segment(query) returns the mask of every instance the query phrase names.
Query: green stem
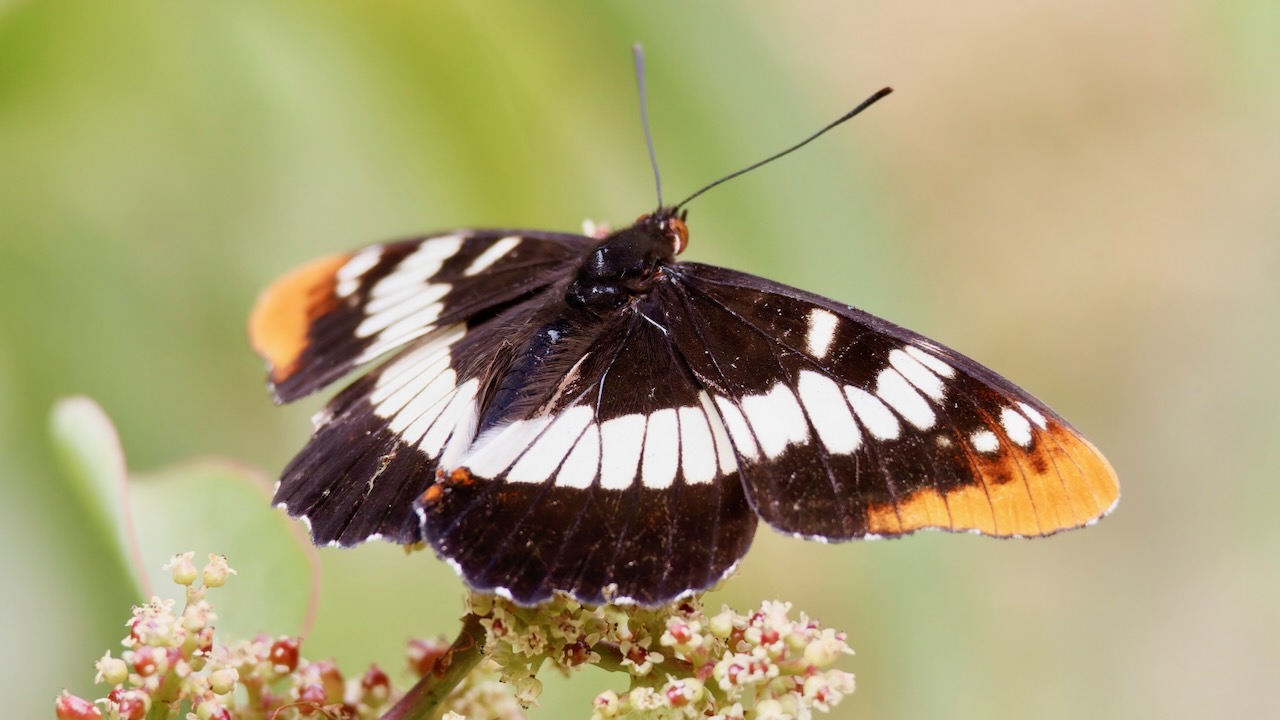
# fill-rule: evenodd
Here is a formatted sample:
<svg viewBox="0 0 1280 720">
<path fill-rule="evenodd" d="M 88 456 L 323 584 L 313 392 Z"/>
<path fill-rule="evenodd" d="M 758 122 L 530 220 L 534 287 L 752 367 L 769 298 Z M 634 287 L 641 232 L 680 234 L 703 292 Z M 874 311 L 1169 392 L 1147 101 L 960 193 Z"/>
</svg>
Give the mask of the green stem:
<svg viewBox="0 0 1280 720">
<path fill-rule="evenodd" d="M 170 703 L 156 700 L 152 704 L 145 717 L 145 720 L 168 720 L 174 716 L 173 713 L 174 708 Z"/>
<path fill-rule="evenodd" d="M 477 615 L 470 613 L 463 618 L 463 626 L 459 634 L 445 654 L 438 659 L 432 669 L 389 710 L 379 720 L 424 720 L 483 658 L 486 633 Z"/>
</svg>

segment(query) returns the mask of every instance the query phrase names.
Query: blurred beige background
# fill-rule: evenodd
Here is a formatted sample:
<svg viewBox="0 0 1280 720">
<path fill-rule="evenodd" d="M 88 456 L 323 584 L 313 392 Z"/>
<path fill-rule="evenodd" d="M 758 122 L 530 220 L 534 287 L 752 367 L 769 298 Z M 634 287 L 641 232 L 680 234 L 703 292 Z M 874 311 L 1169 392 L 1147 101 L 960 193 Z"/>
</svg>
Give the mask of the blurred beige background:
<svg viewBox="0 0 1280 720">
<path fill-rule="evenodd" d="M 1125 496 L 1116 514 L 1091 530 L 1031 543 L 932 535 L 892 542 L 820 547 L 761 533 L 742 573 L 720 597 L 740 607 L 778 596 L 850 634 L 859 689 L 836 713 L 848 718 L 1179 718 L 1280 716 L 1280 531 L 1271 512 L 1280 498 L 1280 334 L 1280 6 L 1260 0 L 1167 3 L 1045 2 L 572 3 L 261 0 L 108 3 L 0 0 L 0 546 L 4 569 L 0 682 L 6 717 L 51 717 L 51 699 L 63 685 L 94 698 L 92 661 L 119 641 L 131 600 L 115 566 L 86 537 L 83 512 L 69 501 L 46 440 L 47 411 L 60 395 L 91 394 L 117 421 L 131 466 L 149 469 L 199 454 L 228 455 L 275 472 L 301 446 L 321 397 L 287 409 L 272 408 L 242 327 L 255 293 L 280 272 L 317 255 L 387 238 L 466 224 L 576 230 L 584 217 L 624 224 L 654 204 L 627 53 L 633 40 L 648 47 L 651 118 L 667 191 L 673 198 L 800 138 L 886 83 L 899 92 L 816 147 L 701 198 L 691 209 L 691 259 L 725 264 L 825 293 L 914 328 L 988 363 L 1060 410 L 1106 452 L 1119 471 Z M 454 631 L 462 586 L 442 562 L 385 547 L 323 552 L 326 576 L 318 621 L 304 654 L 336 657 L 353 673 L 371 660 L 396 669 L 404 637 Z M 538 717 L 587 716 L 590 696 L 620 679 L 595 671 L 549 683 Z"/>
</svg>

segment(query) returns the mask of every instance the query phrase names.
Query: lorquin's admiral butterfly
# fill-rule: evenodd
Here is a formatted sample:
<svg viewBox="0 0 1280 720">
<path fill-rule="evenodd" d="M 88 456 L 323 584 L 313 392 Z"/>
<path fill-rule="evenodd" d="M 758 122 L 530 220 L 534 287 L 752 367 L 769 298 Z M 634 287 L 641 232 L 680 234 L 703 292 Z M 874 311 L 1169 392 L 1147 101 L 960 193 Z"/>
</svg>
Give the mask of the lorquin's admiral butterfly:
<svg viewBox="0 0 1280 720">
<path fill-rule="evenodd" d="M 273 501 L 308 523 L 315 543 L 349 546 L 377 538 L 410 545 L 425 540 L 471 585 L 531 605 L 560 590 L 584 602 L 662 603 L 716 584 L 746 553 L 760 519 L 777 530 L 804 538 L 838 541 L 901 535 L 928 528 L 1010 537 L 1042 536 L 1093 523 L 1118 502 L 1118 478 L 1098 450 L 1048 407 L 994 372 L 955 351 L 848 305 L 740 272 L 674 259 L 687 246 L 686 202 L 660 209 L 603 238 L 528 230 L 463 230 L 374 246 L 315 261 L 280 279 L 261 295 L 250 319 L 250 342 L 270 363 L 270 382 L 278 402 L 293 401 L 390 352 L 393 356 L 339 393 L 317 417 L 312 440 L 284 471 Z M 805 141 L 811 140 L 888 93 L 886 89 Z"/>
</svg>

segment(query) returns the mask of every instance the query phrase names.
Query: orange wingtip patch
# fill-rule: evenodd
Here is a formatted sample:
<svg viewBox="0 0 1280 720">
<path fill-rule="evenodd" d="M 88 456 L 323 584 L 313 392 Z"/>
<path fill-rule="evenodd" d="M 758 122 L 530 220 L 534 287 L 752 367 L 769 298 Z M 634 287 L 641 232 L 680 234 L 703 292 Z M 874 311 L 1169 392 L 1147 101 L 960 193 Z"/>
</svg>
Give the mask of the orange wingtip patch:
<svg viewBox="0 0 1280 720">
<path fill-rule="evenodd" d="M 987 455 L 975 452 L 970 455 L 975 477 L 974 483 L 944 492 L 932 488 L 919 491 L 895 503 L 872 506 L 868 512 L 868 533 L 896 535 L 926 528 L 979 532 L 986 535 L 1036 537 L 1090 524 L 1111 510 L 1119 499 L 1118 479 L 1112 466 L 1092 444 L 1070 428 L 1052 422 L 1044 429 L 1035 429 L 1030 449 L 1015 446 L 1004 436 L 998 453 Z"/>
<path fill-rule="evenodd" d="M 297 369 L 298 360 L 308 345 L 308 330 L 317 318 L 336 307 L 338 299 L 335 293 L 337 271 L 352 257 L 348 253 L 324 258 L 305 265 L 282 277 L 261 293 L 251 313 L 249 323 L 249 337 L 252 348 L 271 363 L 271 381 L 277 384 L 289 378 Z"/>
</svg>

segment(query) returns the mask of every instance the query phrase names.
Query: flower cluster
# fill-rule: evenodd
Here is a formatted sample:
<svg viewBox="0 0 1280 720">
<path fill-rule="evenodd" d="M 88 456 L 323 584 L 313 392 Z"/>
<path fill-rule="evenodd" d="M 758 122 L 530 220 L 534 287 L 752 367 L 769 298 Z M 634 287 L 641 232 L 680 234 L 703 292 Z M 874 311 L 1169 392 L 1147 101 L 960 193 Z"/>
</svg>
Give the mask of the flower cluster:
<svg viewBox="0 0 1280 720">
<path fill-rule="evenodd" d="M 517 701 L 524 709 L 535 704 L 543 686 L 536 676 L 543 665 L 549 663 L 565 672 L 584 665 L 598 662 L 600 658 L 591 648 L 606 635 L 609 626 L 600 613 L 594 612 L 567 598 L 559 597 L 544 605 L 530 608 L 522 607 L 492 595 L 472 592 L 468 597 L 467 610 L 479 618 L 486 635 L 483 653 L 497 672 L 501 681 L 512 686 Z"/>
<path fill-rule="evenodd" d="M 589 607 L 562 596 L 536 608 L 525 608 L 493 596 L 472 594 L 468 604 L 487 632 L 484 654 L 496 664 L 502 680 L 513 685 L 517 700 L 525 707 L 535 702 L 542 687 L 536 672 L 547 663 L 565 672 L 591 663 L 632 676 L 631 688 L 623 694 L 608 690 L 595 698 L 593 718 L 643 718 L 661 716 L 676 718 L 809 718 L 815 710 L 826 712 L 854 689 L 854 675 L 831 666 L 851 651 L 843 634 L 823 627 L 803 614 L 792 620 L 790 603 L 764 602 L 759 609 L 743 615 L 727 607 L 708 618 L 696 596 L 659 609 L 611 605 Z"/>
<path fill-rule="evenodd" d="M 177 612 L 175 601 L 157 598 L 134 608 L 119 657 L 106 653 L 97 663 L 96 682 L 112 687 L 105 697 L 93 702 L 64 692 L 54 702 L 58 720 L 135 720 L 182 717 L 191 720 L 245 720 L 317 717 L 368 720 L 376 717 L 395 699 L 387 675 L 373 665 L 361 677 L 345 680 L 333 661 L 308 662 L 301 657 L 298 638 L 261 636 L 229 646 L 215 641 L 212 622 L 217 618 L 206 595 L 210 589 L 222 586 L 233 572 L 223 556 L 213 555 L 199 572 L 193 562 L 194 553 L 182 553 L 166 565 L 176 583 L 185 588 L 185 606 Z"/>
<path fill-rule="evenodd" d="M 217 618 L 206 596 L 234 573 L 221 556 L 212 556 L 201 571 L 192 563 L 193 553 L 183 553 L 166 566 L 185 593 L 185 606 L 158 598 L 134 608 L 123 650 L 117 657 L 108 651 L 97 663 L 97 681 L 112 688 L 94 703 L 63 691 L 54 704 L 58 720 L 332 720 L 505 718 L 523 720 L 524 710 L 536 704 L 543 687 L 537 674 L 548 665 L 564 674 L 592 664 L 630 677 L 626 692 L 605 691 L 595 698 L 592 718 L 809 718 L 815 710 L 826 712 L 854 689 L 853 675 L 832 666 L 850 651 L 843 634 L 824 628 L 801 613 L 792 620 L 790 603 L 767 602 L 746 615 L 726 608 L 708 617 L 698 596 L 656 609 L 627 605 L 586 606 L 562 596 L 536 607 L 523 607 L 492 595 L 470 593 L 461 634 L 455 642 L 412 640 L 408 648 L 408 669 L 420 682 L 407 694 L 395 690 L 387 674 L 374 664 L 358 677 L 345 678 L 334 660 L 306 661 L 297 638 L 262 636 L 228 645 L 215 640 L 212 622 Z"/>
</svg>

